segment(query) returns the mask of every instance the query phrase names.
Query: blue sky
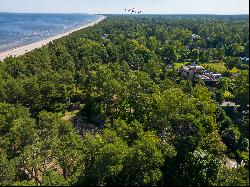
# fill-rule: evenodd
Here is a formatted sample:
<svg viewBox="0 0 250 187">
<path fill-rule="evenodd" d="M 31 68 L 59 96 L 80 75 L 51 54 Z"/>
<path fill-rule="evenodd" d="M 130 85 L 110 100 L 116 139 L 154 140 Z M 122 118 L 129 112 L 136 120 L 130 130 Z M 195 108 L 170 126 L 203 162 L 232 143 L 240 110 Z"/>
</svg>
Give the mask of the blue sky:
<svg viewBox="0 0 250 187">
<path fill-rule="evenodd" d="M 58 13 L 91 13 L 95 14 L 114 13 L 125 13 L 124 8 L 133 8 L 142 10 L 143 13 L 148 14 L 154 13 L 165 14 L 249 14 L 249 0 L 0 0 L 0 12 L 35 12 Z"/>
</svg>

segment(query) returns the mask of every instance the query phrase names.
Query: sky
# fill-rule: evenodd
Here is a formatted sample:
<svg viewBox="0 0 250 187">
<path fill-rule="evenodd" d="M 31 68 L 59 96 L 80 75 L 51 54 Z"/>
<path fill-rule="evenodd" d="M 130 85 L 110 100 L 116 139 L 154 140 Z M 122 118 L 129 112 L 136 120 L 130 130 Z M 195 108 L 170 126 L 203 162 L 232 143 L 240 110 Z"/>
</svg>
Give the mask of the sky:
<svg viewBox="0 0 250 187">
<path fill-rule="evenodd" d="M 102 14 L 125 14 L 125 8 L 135 8 L 136 10 L 140 10 L 145 14 L 249 14 L 249 0 L 0 0 L 0 12 L 11 12 L 34 13 L 79 13 Z"/>
</svg>

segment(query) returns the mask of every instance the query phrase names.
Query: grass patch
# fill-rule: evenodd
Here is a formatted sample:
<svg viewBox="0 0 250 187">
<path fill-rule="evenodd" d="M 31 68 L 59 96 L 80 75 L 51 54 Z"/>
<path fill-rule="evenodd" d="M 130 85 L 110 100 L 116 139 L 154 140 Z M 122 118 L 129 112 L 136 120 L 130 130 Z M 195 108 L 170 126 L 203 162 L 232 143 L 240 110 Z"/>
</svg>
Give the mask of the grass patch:
<svg viewBox="0 0 250 187">
<path fill-rule="evenodd" d="M 178 63 L 174 63 L 174 69 L 179 69 L 181 67 L 186 65 L 190 63 L 191 62 L 182 62 Z"/>
<path fill-rule="evenodd" d="M 227 69 L 224 62 L 220 62 L 216 63 L 200 63 L 199 65 L 203 66 L 205 69 L 209 69 L 215 72 L 223 74 L 224 73 L 228 70 Z M 174 64 L 174 69 L 178 69 L 183 66 L 185 66 L 191 63 L 189 62 L 179 62 Z M 230 73 L 234 74 L 239 72 L 240 70 L 238 68 L 234 67 L 231 71 L 230 69 Z"/>
<path fill-rule="evenodd" d="M 76 88 L 74 85 L 73 92 L 78 94 L 82 94 L 84 90 L 79 89 L 79 87 Z"/>
<path fill-rule="evenodd" d="M 230 69 L 230 73 L 235 74 L 239 72 L 239 69 L 235 67 L 231 70 Z"/>
<path fill-rule="evenodd" d="M 220 73 L 224 73 L 228 70 L 227 69 L 224 62 L 221 62 L 217 63 L 208 63 L 200 64 L 205 68 L 207 68 L 212 70 L 213 71 Z"/>
<path fill-rule="evenodd" d="M 231 99 L 229 98 L 234 98 L 234 95 L 233 94 L 226 90 L 224 93 L 224 98 L 226 98 Z"/>
<path fill-rule="evenodd" d="M 74 117 L 79 113 L 79 110 L 77 110 L 70 112 L 66 111 L 64 116 L 62 118 L 63 120 L 68 121 L 72 119 Z"/>
</svg>

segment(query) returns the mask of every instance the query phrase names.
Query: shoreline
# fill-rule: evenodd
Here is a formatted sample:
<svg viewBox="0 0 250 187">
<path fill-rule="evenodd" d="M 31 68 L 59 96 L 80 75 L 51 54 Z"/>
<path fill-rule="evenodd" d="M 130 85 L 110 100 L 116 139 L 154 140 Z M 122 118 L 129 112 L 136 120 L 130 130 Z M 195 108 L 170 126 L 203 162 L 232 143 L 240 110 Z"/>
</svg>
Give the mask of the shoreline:
<svg viewBox="0 0 250 187">
<path fill-rule="evenodd" d="M 61 38 L 68 35 L 72 33 L 88 27 L 91 27 L 95 25 L 105 19 L 106 19 L 106 16 L 101 16 L 101 17 L 94 21 L 83 25 L 79 27 L 61 34 L 56 35 L 46 39 L 29 44 L 27 44 L 23 46 L 12 49 L 5 51 L 0 52 L 0 61 L 2 61 L 7 57 L 11 56 L 16 57 L 24 54 L 33 50 L 41 47 L 48 44 L 48 43 L 60 38 Z"/>
</svg>

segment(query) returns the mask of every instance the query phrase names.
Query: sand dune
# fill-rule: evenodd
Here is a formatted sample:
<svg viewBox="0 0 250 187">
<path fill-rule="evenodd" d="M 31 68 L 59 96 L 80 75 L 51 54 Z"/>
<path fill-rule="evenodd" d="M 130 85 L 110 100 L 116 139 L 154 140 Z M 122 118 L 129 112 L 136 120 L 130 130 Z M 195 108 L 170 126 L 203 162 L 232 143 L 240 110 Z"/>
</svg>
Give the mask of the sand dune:
<svg viewBox="0 0 250 187">
<path fill-rule="evenodd" d="M 93 22 L 89 23 L 77 28 L 67 32 L 51 37 L 47 39 L 43 40 L 20 47 L 9 50 L 8 51 L 0 52 L 0 60 L 2 60 L 6 58 L 6 57 L 13 56 L 19 56 L 31 51 L 37 48 L 39 48 L 47 44 L 52 41 L 60 38 L 64 36 L 68 35 L 73 32 L 89 27 L 90 27 L 98 23 L 106 18 L 104 15 L 97 20 Z"/>
</svg>

